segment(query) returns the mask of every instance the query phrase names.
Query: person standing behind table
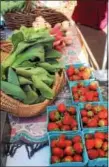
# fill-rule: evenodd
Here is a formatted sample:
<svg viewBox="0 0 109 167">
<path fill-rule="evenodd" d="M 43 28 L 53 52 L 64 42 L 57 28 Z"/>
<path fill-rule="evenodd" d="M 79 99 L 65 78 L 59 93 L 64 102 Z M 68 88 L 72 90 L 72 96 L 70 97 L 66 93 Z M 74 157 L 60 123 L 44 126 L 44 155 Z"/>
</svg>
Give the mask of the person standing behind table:
<svg viewBox="0 0 109 167">
<path fill-rule="evenodd" d="M 101 30 L 105 28 L 107 26 L 108 4 L 108 0 L 77 0 L 77 6 L 76 6 L 73 14 L 72 15 L 72 19 L 77 23 L 83 24 L 84 25 L 89 26 L 96 29 L 101 29 Z"/>
</svg>

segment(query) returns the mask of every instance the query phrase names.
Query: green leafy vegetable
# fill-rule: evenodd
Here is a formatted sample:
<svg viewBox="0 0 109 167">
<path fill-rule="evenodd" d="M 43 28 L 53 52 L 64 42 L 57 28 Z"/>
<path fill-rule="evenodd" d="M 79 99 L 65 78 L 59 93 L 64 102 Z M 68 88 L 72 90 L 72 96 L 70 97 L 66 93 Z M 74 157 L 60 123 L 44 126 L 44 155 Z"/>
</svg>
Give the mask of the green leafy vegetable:
<svg viewBox="0 0 109 167">
<path fill-rule="evenodd" d="M 60 63 L 51 64 L 46 62 L 42 63 L 38 63 L 39 66 L 45 69 L 50 72 L 55 72 L 59 71 L 62 67 Z"/>
<path fill-rule="evenodd" d="M 26 104 L 33 104 L 38 98 L 38 94 L 34 91 L 33 91 L 29 85 L 26 85 L 25 87 L 26 93 L 26 97 L 23 102 Z"/>
<path fill-rule="evenodd" d="M 22 76 L 27 77 L 31 77 L 33 75 L 38 75 L 38 76 L 42 74 L 45 75 L 49 75 L 49 74 L 44 68 L 40 67 L 32 68 L 33 67 L 28 68 L 20 67 L 21 68 L 16 68 L 16 73 Z"/>
<path fill-rule="evenodd" d="M 50 50 L 49 49 L 46 53 L 46 58 L 60 58 L 61 56 L 61 54 L 59 52 L 54 49 Z"/>
<path fill-rule="evenodd" d="M 12 65 L 12 67 L 18 67 L 19 65 L 20 64 L 27 60 L 27 61 L 32 60 L 32 61 L 36 60 L 36 57 L 40 62 L 44 62 L 44 49 L 42 45 L 35 45 L 29 48 L 25 51 L 21 53 L 19 54 L 21 55 L 18 55 L 15 61 Z"/>
<path fill-rule="evenodd" d="M 15 71 L 11 68 L 9 68 L 8 71 L 8 82 L 18 86 L 20 85 L 18 79 L 18 77 Z"/>
<path fill-rule="evenodd" d="M 31 83 L 33 82 L 28 79 L 24 77 L 20 76 L 18 76 L 19 81 L 20 85 L 31 84 L 33 84 Z"/>
<path fill-rule="evenodd" d="M 35 75 L 36 77 L 45 83 L 49 86 L 51 86 L 53 84 L 54 78 L 51 78 L 50 75 L 40 74 L 42 75 Z"/>
<path fill-rule="evenodd" d="M 5 81 L 1 81 L 1 89 L 4 93 L 5 91 L 5 94 L 17 97 L 17 99 L 22 100 L 24 100 L 26 97 L 26 95 L 22 89 L 18 86 Z"/>
<path fill-rule="evenodd" d="M 39 89 L 43 97 L 47 98 L 48 99 L 53 99 L 54 95 L 54 93 L 51 88 L 50 88 L 42 81 L 38 78 L 36 77 L 38 76 L 33 75 L 32 78 L 33 83 L 36 88 Z"/>
</svg>

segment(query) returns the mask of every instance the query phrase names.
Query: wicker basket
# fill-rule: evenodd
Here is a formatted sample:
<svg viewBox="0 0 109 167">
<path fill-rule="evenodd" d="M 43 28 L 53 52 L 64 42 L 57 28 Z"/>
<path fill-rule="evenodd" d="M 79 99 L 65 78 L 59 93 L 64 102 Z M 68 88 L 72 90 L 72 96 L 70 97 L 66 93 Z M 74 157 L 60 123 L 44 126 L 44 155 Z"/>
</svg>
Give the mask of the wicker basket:
<svg viewBox="0 0 109 167">
<path fill-rule="evenodd" d="M 65 82 L 64 73 L 62 70 L 60 73 L 56 73 L 55 76 L 56 80 L 55 78 L 55 84 L 54 82 L 53 88 L 52 88 L 55 93 L 55 96 L 53 100 L 46 100 L 43 102 L 38 104 L 30 105 L 26 105 L 21 102 L 20 102 L 5 94 L 1 90 L 1 110 L 5 111 L 12 114 L 12 115 L 20 117 L 29 117 L 36 116 L 44 112 L 47 106 L 51 104 L 56 97 L 57 95 L 60 91 Z M 12 47 L 13 46 L 9 43 L 3 42 L 1 45 L 1 61 L 4 61 L 7 56 L 9 55 L 9 51 L 11 51 Z M 3 46 L 3 51 L 2 49 Z"/>
<path fill-rule="evenodd" d="M 31 5 L 32 4 L 30 0 L 26 0 L 26 3 L 25 8 L 23 12 L 7 12 L 4 16 L 6 26 L 10 29 L 18 29 L 23 25 L 27 27 L 31 27 L 33 22 L 34 21 L 36 17 L 41 16 L 43 16 L 45 20 L 51 24 L 53 27 L 56 23 L 61 22 L 69 19 L 66 16 L 60 12 L 56 11 L 53 9 L 45 7 L 36 7 L 35 11 L 34 9 L 33 11 Z"/>
</svg>

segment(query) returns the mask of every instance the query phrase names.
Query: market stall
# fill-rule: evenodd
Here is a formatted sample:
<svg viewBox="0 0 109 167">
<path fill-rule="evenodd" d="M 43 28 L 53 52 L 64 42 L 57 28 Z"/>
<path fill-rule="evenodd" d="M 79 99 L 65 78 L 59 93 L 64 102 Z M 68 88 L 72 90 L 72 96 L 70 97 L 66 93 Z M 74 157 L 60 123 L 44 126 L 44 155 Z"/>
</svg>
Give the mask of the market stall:
<svg viewBox="0 0 109 167">
<path fill-rule="evenodd" d="M 107 128 L 108 124 L 107 120 L 108 106 L 106 90 L 102 90 L 99 83 L 96 78 L 95 71 L 97 69 L 97 65 L 93 57 L 88 52 L 82 36 L 75 24 L 67 15 L 60 12 L 59 9 L 52 9 L 34 4 L 32 9 L 31 1 L 27 1 L 25 6 L 25 2 L 19 3 L 19 11 L 6 12 L 4 16 L 8 30 L 11 29 L 10 34 L 6 35 L 6 40 L 1 40 L 1 68 L 2 72 L 1 81 L 1 110 L 2 110 L 8 113 L 11 126 L 11 138 L 9 143 L 7 143 L 7 154 L 15 160 L 17 155 L 21 159 L 26 149 L 28 155 L 28 159 L 24 154 L 25 159 L 21 162 L 25 165 L 37 166 L 39 165 L 60 166 L 107 166 L 107 153 L 108 149 L 107 142 Z M 10 157 L 9 156 L 7 162 L 12 165 Z M 19 149 L 22 149 L 22 153 L 18 155 Z"/>
</svg>

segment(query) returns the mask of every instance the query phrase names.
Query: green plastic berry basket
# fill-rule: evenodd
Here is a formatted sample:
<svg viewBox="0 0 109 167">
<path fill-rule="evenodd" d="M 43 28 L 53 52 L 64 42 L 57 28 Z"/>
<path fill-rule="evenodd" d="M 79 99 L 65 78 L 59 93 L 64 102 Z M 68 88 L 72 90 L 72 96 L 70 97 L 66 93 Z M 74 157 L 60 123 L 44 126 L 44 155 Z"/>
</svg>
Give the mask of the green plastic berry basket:
<svg viewBox="0 0 109 167">
<path fill-rule="evenodd" d="M 80 115 L 78 109 L 78 107 L 77 106 L 73 104 L 74 105 L 66 105 L 66 107 L 69 107 L 74 106 L 76 109 L 76 118 L 78 125 L 78 129 L 73 131 L 72 130 L 70 131 L 60 131 L 62 130 L 58 131 L 48 131 L 48 128 L 47 130 L 49 134 L 52 134 L 61 132 L 62 133 L 69 132 L 73 133 L 72 132 L 76 133 L 74 132 L 79 132 L 81 130 L 80 125 Z M 48 106 L 47 109 L 47 125 L 48 127 L 49 120 L 49 116 L 50 112 L 54 111 L 52 110 L 57 110 L 57 106 L 53 105 L 55 106 Z"/>
<path fill-rule="evenodd" d="M 68 83 L 73 82 L 75 81 L 70 81 L 66 71 L 67 71 L 67 69 L 71 66 L 75 67 L 77 69 L 81 67 L 86 67 L 91 68 L 89 64 L 83 63 L 80 63 L 76 64 L 70 64 L 65 66 L 65 74 L 68 81 Z M 89 79 L 94 80 L 95 79 L 93 71 L 92 70 L 91 75 Z M 82 81 L 84 80 L 80 80 L 78 81 Z"/>
<path fill-rule="evenodd" d="M 69 83 L 72 100 L 72 103 L 75 104 L 79 105 L 77 104 L 82 103 L 91 102 L 93 101 L 80 102 L 82 101 L 75 102 L 74 99 L 72 92 L 72 89 L 75 85 L 76 87 L 78 83 L 82 81 L 73 81 L 75 82 L 71 82 Z M 95 80 L 85 80 L 81 82 L 86 86 L 88 86 L 93 82 L 99 83 Z M 98 85 L 97 91 L 99 96 L 97 97 L 99 97 L 99 101 L 95 101 L 97 102 L 101 101 L 102 103 L 103 99 L 100 87 Z"/>
<path fill-rule="evenodd" d="M 85 143 L 83 135 L 81 132 L 77 132 L 73 133 L 69 132 L 63 132 L 65 133 L 61 133 L 53 134 L 48 136 L 49 140 L 49 150 L 50 154 L 49 159 L 49 166 L 59 167 L 60 166 L 65 167 L 63 166 L 68 167 L 66 166 L 75 167 L 86 167 L 88 162 L 88 157 L 86 151 Z M 78 135 L 81 136 L 83 147 L 83 151 L 82 155 L 83 159 L 83 162 L 63 162 L 51 164 L 51 150 L 50 143 L 51 145 L 51 140 L 56 139 L 62 134 L 64 134 L 68 139 L 72 139 L 73 137 Z"/>
<path fill-rule="evenodd" d="M 93 160 L 90 160 L 88 156 L 88 152 L 87 154 L 88 160 L 88 167 L 108 167 L 108 158 L 97 158 Z M 84 129 L 83 135 L 84 133 L 84 141 L 85 139 L 85 135 L 88 134 L 93 134 L 98 131 L 99 132 L 103 132 L 108 133 L 108 128 L 101 129 L 95 128 L 97 129 L 91 129 L 87 130 L 89 129 L 85 130 Z"/>
<path fill-rule="evenodd" d="M 78 109 L 80 113 L 80 124 L 83 131 L 85 130 L 92 129 L 97 129 L 95 128 L 99 129 L 103 129 L 104 127 L 104 129 L 108 127 L 107 126 L 99 127 L 93 128 L 95 127 L 91 128 L 93 127 L 89 128 L 91 127 L 84 127 L 83 124 L 81 114 L 81 110 L 84 109 L 85 105 L 86 104 L 87 104 L 88 103 L 80 103 L 79 102 Z M 102 102 L 89 102 L 88 104 L 90 104 L 94 106 L 97 105 L 106 107 L 108 110 L 108 102 L 106 101 Z"/>
</svg>

